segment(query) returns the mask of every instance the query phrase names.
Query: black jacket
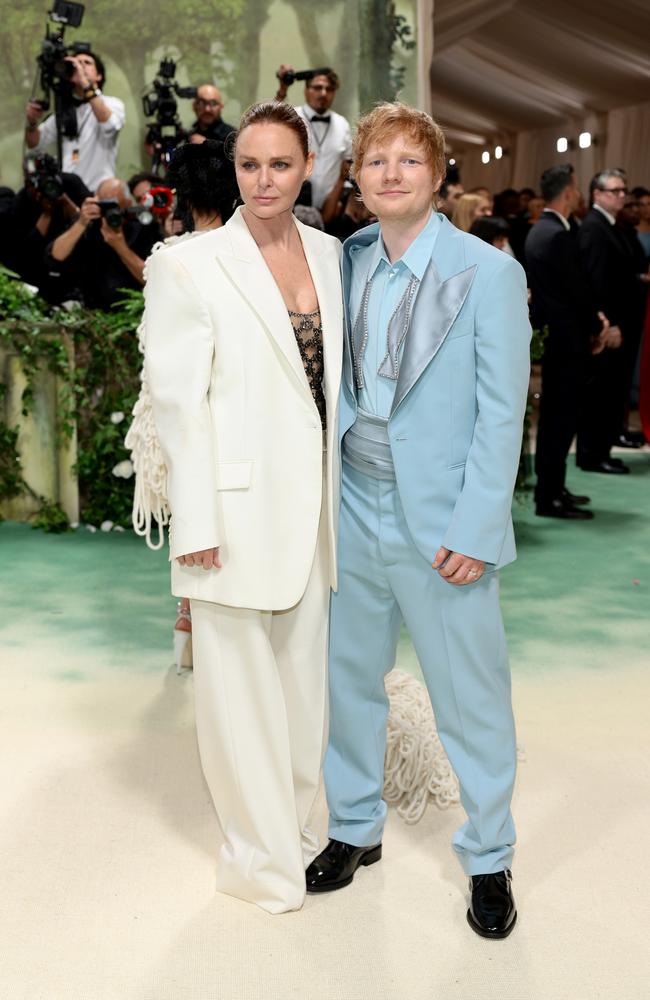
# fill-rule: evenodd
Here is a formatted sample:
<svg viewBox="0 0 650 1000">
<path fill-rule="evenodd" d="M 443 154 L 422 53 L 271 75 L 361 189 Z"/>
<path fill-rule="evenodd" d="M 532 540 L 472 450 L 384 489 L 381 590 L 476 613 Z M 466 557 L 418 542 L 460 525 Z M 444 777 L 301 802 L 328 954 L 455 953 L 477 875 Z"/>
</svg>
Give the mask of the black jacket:
<svg viewBox="0 0 650 1000">
<path fill-rule="evenodd" d="M 597 315 L 598 308 L 581 266 L 578 245 L 574 233 L 566 230 L 561 221 L 554 213 L 544 212 L 540 220 L 532 226 L 526 240 L 525 251 L 529 286 L 531 290 L 531 318 L 534 328 L 548 327 L 548 337 L 545 347 L 545 354 L 573 356 L 589 353 L 591 340 L 600 330 L 602 325 Z"/>
<path fill-rule="evenodd" d="M 638 280 L 634 256 L 624 237 L 616 226 L 611 225 L 600 211 L 591 208 L 584 220 L 578 234 L 578 242 L 582 264 L 598 308 L 603 311 L 612 325 L 618 325 L 624 331 L 627 326 L 635 323 L 638 306 Z"/>
</svg>

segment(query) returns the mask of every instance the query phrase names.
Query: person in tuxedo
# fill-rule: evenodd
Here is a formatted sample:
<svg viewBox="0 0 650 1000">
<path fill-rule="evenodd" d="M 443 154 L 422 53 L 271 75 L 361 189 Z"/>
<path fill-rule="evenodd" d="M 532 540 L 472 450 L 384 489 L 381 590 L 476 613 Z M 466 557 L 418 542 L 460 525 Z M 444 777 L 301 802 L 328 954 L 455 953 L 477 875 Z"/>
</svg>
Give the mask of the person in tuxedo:
<svg viewBox="0 0 650 1000">
<path fill-rule="evenodd" d="M 383 678 L 394 667 L 400 625 L 407 622 L 435 711 L 439 734 L 459 781 L 467 820 L 454 837 L 454 849 L 471 884 L 470 925 L 480 935 L 500 939 L 511 932 L 516 918 L 510 871 L 515 834 L 510 805 L 517 761 L 508 662 L 499 605 L 497 568 L 516 558 L 510 507 L 519 460 L 530 367 L 527 292 L 524 271 L 512 257 L 457 229 L 432 207 L 445 172 L 443 132 L 427 114 L 399 103 L 383 103 L 359 120 L 352 167 L 365 205 L 380 221 L 348 238 L 343 250 L 344 302 L 347 317 L 339 434 L 343 456 L 337 591 L 331 603 L 330 680 L 330 736 L 324 770 L 330 817 L 328 846 L 307 869 L 308 892 L 327 892 L 350 884 L 358 868 L 380 861 L 386 808 L 382 795 L 388 705 Z"/>
<path fill-rule="evenodd" d="M 271 101 L 252 106 L 241 119 L 234 152 L 237 183 L 244 203 L 224 226 L 166 248 L 151 258 L 147 274 L 145 367 L 155 424 L 167 471 L 167 496 L 171 510 L 170 549 L 173 594 L 190 597 L 197 729 L 201 761 L 223 834 L 217 869 L 217 888 L 275 913 L 301 908 L 305 894 L 305 866 L 318 844 L 307 823 L 316 794 L 325 739 L 327 617 L 330 586 L 336 586 L 335 541 L 339 471 L 335 437 L 342 348 L 342 312 L 339 268 L 340 244 L 335 238 L 297 223 L 291 211 L 312 164 L 305 123 L 290 105 Z"/>
<path fill-rule="evenodd" d="M 577 463 L 583 470 L 617 475 L 629 473 L 629 467 L 609 453 L 613 444 L 627 444 L 621 432 L 625 404 L 629 390 L 629 365 L 627 360 L 635 339 L 638 348 L 637 313 L 637 277 L 633 255 L 624 237 L 616 225 L 616 216 L 625 203 L 627 185 L 624 172 L 609 168 L 593 176 L 590 186 L 591 207 L 578 231 L 578 244 L 582 262 L 597 308 L 606 315 L 611 325 L 605 350 L 591 357 L 580 416 L 577 444 Z"/>
<path fill-rule="evenodd" d="M 589 498 L 570 493 L 566 486 L 566 461 L 578 424 L 578 409 L 590 354 L 604 350 L 608 338 L 617 337 L 617 331 L 611 329 L 603 313 L 599 314 L 590 288 L 582 272 L 577 242 L 568 221 L 581 196 L 572 165 L 565 163 L 548 168 L 541 177 L 541 190 L 545 205 L 541 218 L 530 230 L 525 243 L 525 254 L 531 298 L 531 315 L 534 327 L 547 330 L 542 363 L 542 386 L 535 456 L 536 485 L 535 494 L 537 516 L 587 521 L 594 513 L 583 508 Z"/>
</svg>

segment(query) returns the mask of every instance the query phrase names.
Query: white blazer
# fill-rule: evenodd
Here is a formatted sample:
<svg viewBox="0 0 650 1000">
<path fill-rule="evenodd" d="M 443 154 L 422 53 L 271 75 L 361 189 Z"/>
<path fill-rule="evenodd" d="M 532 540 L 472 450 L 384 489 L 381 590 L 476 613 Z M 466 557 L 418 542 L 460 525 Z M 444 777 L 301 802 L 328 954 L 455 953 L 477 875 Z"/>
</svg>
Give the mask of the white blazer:
<svg viewBox="0 0 650 1000">
<path fill-rule="evenodd" d="M 155 422 L 168 473 L 168 497 L 171 510 L 170 551 L 173 594 L 239 607 L 278 611 L 296 605 L 305 590 L 315 550 L 321 504 L 323 467 L 321 422 L 305 372 L 286 305 L 239 209 L 224 227 L 164 249 L 148 260 L 145 294 L 146 347 L 145 360 Z M 329 543 L 331 587 L 336 588 L 336 531 L 339 497 L 339 460 L 336 431 L 342 354 L 343 320 L 338 240 L 295 221 L 318 296 L 324 340 L 324 388 L 327 410 L 326 510 Z M 209 570 L 178 565 L 176 556 L 219 545 L 223 568 Z"/>
</svg>

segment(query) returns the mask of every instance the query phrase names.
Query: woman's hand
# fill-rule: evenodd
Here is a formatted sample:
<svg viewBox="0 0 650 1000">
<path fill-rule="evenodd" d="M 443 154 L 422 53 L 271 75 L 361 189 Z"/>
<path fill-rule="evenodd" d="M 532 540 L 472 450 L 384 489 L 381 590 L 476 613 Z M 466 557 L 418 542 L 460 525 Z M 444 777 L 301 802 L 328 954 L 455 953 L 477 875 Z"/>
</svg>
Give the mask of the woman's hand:
<svg viewBox="0 0 650 1000">
<path fill-rule="evenodd" d="M 220 569 L 222 564 L 220 558 L 219 547 L 214 547 L 183 555 L 177 558 L 178 564 L 191 567 L 196 566 L 202 566 L 205 571 L 215 568 Z"/>
</svg>

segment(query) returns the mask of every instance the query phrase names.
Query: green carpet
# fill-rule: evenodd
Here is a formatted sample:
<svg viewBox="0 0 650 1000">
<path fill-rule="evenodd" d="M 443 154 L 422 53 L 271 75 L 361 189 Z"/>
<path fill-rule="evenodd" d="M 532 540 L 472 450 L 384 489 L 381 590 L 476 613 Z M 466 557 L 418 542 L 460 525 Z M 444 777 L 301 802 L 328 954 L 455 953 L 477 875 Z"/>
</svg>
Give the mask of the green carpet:
<svg viewBox="0 0 650 1000">
<path fill-rule="evenodd" d="M 535 517 L 531 498 L 515 502 L 514 515 L 520 558 L 501 573 L 502 600 L 513 669 L 519 671 L 562 668 L 567 665 L 584 665 L 599 668 L 638 661 L 647 655 L 650 597 L 650 453 L 630 456 L 631 476 L 605 476 L 570 470 L 569 488 L 592 496 L 593 522 L 563 522 Z M 78 681 L 96 662 L 115 669 L 158 670 L 169 666 L 171 631 L 174 607 L 169 591 L 167 553 L 149 551 L 143 541 L 130 533 L 91 533 L 84 528 L 62 535 L 48 535 L 15 522 L 0 523 L 0 598 L 3 611 L 0 644 L 6 646 L 53 643 L 70 651 L 71 669 L 61 677 Z M 405 634 L 398 650 L 400 665 L 417 673 L 413 651 Z"/>
</svg>

